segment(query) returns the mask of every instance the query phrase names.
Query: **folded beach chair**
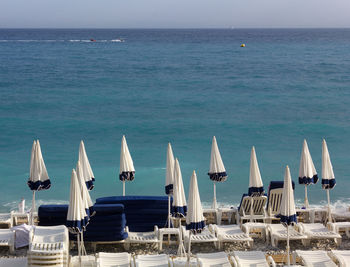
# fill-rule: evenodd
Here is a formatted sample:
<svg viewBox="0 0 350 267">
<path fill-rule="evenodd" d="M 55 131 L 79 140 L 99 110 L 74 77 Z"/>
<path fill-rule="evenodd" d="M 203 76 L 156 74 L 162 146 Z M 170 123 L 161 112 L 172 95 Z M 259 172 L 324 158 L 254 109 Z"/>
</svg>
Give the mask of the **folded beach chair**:
<svg viewBox="0 0 350 267">
<path fill-rule="evenodd" d="M 150 232 L 129 232 L 128 226 L 125 227 L 125 231 L 128 235 L 128 237 L 125 241 L 124 246 L 126 250 L 129 250 L 130 246 L 130 244 L 137 244 L 152 243 L 157 245 L 159 251 L 160 245 L 160 241 L 158 237 L 158 228 L 155 224 L 154 229 L 154 231 Z"/>
<path fill-rule="evenodd" d="M 112 267 L 116 266 L 121 267 L 130 267 L 132 259 L 130 254 L 125 252 L 121 253 L 105 253 L 101 252 L 97 254 L 96 259 L 97 267 Z"/>
<path fill-rule="evenodd" d="M 200 232 L 202 233 L 192 234 L 191 235 L 191 243 L 202 243 L 213 242 L 215 247 L 216 247 L 218 239 L 217 238 L 215 235 L 215 233 L 213 233 L 210 231 L 209 231 L 208 227 L 206 227 Z M 186 230 L 185 226 L 182 226 L 182 236 L 186 247 L 188 246 L 190 233 L 189 230 Z"/>
<path fill-rule="evenodd" d="M 10 251 L 10 253 L 14 253 L 15 237 L 15 233 L 13 230 L 9 229 L 0 229 L 0 246 L 8 246 Z"/>
<path fill-rule="evenodd" d="M 304 245 L 309 245 L 312 238 L 313 239 L 333 239 L 336 244 L 336 245 L 340 245 L 341 241 L 341 235 L 337 233 L 334 231 L 328 230 L 323 224 L 319 223 L 312 223 L 308 224 L 301 223 L 297 224 L 300 226 L 302 233 L 306 235 L 309 238 L 302 240 L 302 241 Z"/>
<path fill-rule="evenodd" d="M 247 195 L 248 194 L 243 194 L 240 205 L 238 208 L 238 212 L 236 214 L 236 219 L 237 223 L 240 222 L 241 224 L 245 221 L 250 221 L 252 216 L 252 218 L 254 222 L 258 220 L 260 221 L 264 221 L 266 217 L 266 213 L 265 209 L 266 207 L 267 197 L 265 196 L 252 197 Z M 253 209 L 251 214 L 251 209 L 252 201 L 253 199 Z"/>
<path fill-rule="evenodd" d="M 135 258 L 135 267 L 169 267 L 173 266 L 172 262 L 168 255 L 164 254 L 159 254 L 157 255 L 137 255 Z"/>
<path fill-rule="evenodd" d="M 13 225 L 13 220 L 12 213 L 0 213 L 0 222 L 1 228 L 11 228 Z"/>
<path fill-rule="evenodd" d="M 45 264 L 53 266 L 68 266 L 69 250 L 69 240 L 68 231 L 67 227 L 63 225 L 57 226 L 37 226 L 32 229 L 29 234 L 29 247 L 27 255 L 28 255 L 28 266 L 45 265 Z"/>
<path fill-rule="evenodd" d="M 218 252 L 214 253 L 198 253 L 197 256 L 197 260 L 200 267 L 231 267 L 231 264 L 229 260 L 228 255 L 224 252 Z"/>
<path fill-rule="evenodd" d="M 260 251 L 234 251 L 232 256 L 231 257 L 231 261 L 233 262 L 233 266 L 236 267 L 268 267 L 270 266 L 275 267 L 276 265 L 272 257 L 270 256 L 266 258 L 264 253 Z"/>
<path fill-rule="evenodd" d="M 0 258 L 0 267 L 23 267 L 27 266 L 27 257 L 18 257 L 14 258 Z"/>
<path fill-rule="evenodd" d="M 350 238 L 350 222 L 335 222 L 333 223 L 329 223 L 327 224 L 328 228 L 335 232 L 339 234 L 344 231 L 348 238 Z"/>
<path fill-rule="evenodd" d="M 276 218 L 276 215 L 279 214 L 280 210 L 280 206 L 282 198 L 283 188 L 283 181 L 271 181 L 269 186 L 268 195 L 267 208 L 266 206 L 267 212 L 267 216 L 265 219 L 266 222 L 270 223 L 274 220 L 279 220 L 279 218 Z M 292 185 L 294 191 L 295 185 L 295 184 L 292 180 Z"/>
<path fill-rule="evenodd" d="M 315 251 L 311 251 L 295 250 L 295 255 L 301 258 L 303 265 L 309 267 L 335 267 L 337 266 L 328 255 L 326 251 L 317 250 Z"/>
<path fill-rule="evenodd" d="M 227 242 L 246 243 L 250 248 L 253 244 L 253 239 L 247 233 L 243 232 L 239 226 L 237 225 L 219 225 L 221 226 L 215 225 L 211 225 L 210 224 L 209 229 L 214 233 L 218 240 L 218 246 L 219 250 L 222 246 L 222 242 Z"/>
<path fill-rule="evenodd" d="M 330 257 L 341 267 L 350 267 L 350 251 L 348 250 L 331 250 L 333 251 L 329 252 Z"/>
<path fill-rule="evenodd" d="M 272 246 L 278 246 L 278 241 L 283 240 L 287 240 L 287 231 L 286 227 L 281 224 L 269 224 L 267 227 L 267 232 L 271 239 L 271 242 Z M 289 239 L 292 240 L 301 240 L 301 241 L 308 238 L 306 235 L 299 232 L 293 227 L 289 227 Z"/>
</svg>

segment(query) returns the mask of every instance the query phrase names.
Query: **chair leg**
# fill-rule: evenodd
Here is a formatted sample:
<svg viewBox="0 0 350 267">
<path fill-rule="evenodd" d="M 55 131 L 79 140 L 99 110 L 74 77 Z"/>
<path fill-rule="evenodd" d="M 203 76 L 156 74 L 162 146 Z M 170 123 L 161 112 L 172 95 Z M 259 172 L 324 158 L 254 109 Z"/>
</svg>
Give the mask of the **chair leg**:
<svg viewBox="0 0 350 267">
<path fill-rule="evenodd" d="M 311 241 L 310 239 L 303 239 L 301 240 L 303 245 L 304 247 L 305 245 L 305 247 L 310 245 Z"/>
<path fill-rule="evenodd" d="M 130 247 L 130 242 L 125 242 L 124 245 L 124 249 L 127 251 L 129 251 Z"/>
</svg>

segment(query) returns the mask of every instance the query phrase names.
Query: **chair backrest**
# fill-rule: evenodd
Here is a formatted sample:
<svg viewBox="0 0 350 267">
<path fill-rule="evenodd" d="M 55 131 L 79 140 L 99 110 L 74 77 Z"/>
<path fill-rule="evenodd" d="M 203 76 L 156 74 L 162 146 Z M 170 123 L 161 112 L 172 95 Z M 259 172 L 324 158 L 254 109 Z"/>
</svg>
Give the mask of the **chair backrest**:
<svg viewBox="0 0 350 267">
<path fill-rule="evenodd" d="M 238 266 L 257 266 L 261 267 L 265 266 L 268 267 L 268 262 L 267 264 L 266 258 L 263 252 L 259 251 L 234 251 L 234 256 L 238 264 Z"/>
<path fill-rule="evenodd" d="M 107 267 L 112 266 L 130 266 L 131 261 L 131 257 L 129 253 L 125 252 L 119 253 L 109 253 L 99 252 L 97 255 L 97 260 L 99 264 L 99 266 Z"/>
<path fill-rule="evenodd" d="M 34 228 L 33 235 L 33 242 L 46 243 L 67 242 L 68 242 L 68 230 L 66 226 L 62 225 L 57 225 L 59 226 L 37 226 Z"/>
<path fill-rule="evenodd" d="M 208 264 L 209 263 L 214 263 L 218 265 L 221 264 L 229 263 L 228 257 L 226 253 L 224 252 L 217 252 L 213 253 L 197 253 L 197 258 L 199 263 L 203 266 Z"/>
<path fill-rule="evenodd" d="M 269 187 L 268 193 L 267 210 L 269 216 L 277 215 L 280 211 L 280 207 L 282 198 L 283 190 L 283 186 L 284 182 L 282 181 L 271 181 Z M 294 191 L 295 188 L 295 184 L 293 180 L 292 182 L 292 187 Z"/>
<path fill-rule="evenodd" d="M 321 250 L 315 251 L 305 251 L 297 250 L 295 251 L 298 256 L 302 258 L 303 262 L 308 266 L 316 266 L 317 262 L 321 266 L 335 267 L 337 266 L 331 259 L 328 255 L 326 251 L 319 251 Z"/>
<path fill-rule="evenodd" d="M 137 255 L 135 259 L 135 262 L 136 266 L 145 267 L 154 266 L 158 266 L 160 267 L 169 265 L 169 256 L 165 254 L 161 254 L 157 255 Z"/>
<path fill-rule="evenodd" d="M 265 196 L 261 196 L 253 197 L 246 195 L 247 196 L 243 196 L 240 207 L 239 208 L 239 212 L 241 216 L 245 213 L 247 215 L 249 215 L 251 211 L 251 207 L 252 201 L 253 199 L 253 215 L 263 215 L 267 200 L 267 197 Z"/>
</svg>

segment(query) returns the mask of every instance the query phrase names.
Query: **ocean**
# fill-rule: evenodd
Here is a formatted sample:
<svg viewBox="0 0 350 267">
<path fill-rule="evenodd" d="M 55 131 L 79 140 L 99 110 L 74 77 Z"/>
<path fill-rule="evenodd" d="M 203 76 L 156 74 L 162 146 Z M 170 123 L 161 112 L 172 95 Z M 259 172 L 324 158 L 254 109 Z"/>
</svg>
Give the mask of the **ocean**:
<svg viewBox="0 0 350 267">
<path fill-rule="evenodd" d="M 350 115 L 350 29 L 104 29 L 0 29 L 0 213 L 14 208 L 23 196 L 30 207 L 32 194 L 27 185 L 31 148 L 34 139 L 40 140 L 43 155 L 52 184 L 50 189 L 36 193 L 38 203 L 68 203 L 71 170 L 76 164 L 80 139 L 84 141 L 88 156 L 96 178 L 95 187 L 91 193 L 92 198 L 122 194 L 122 183 L 118 180 L 121 137 L 125 134 L 136 171 L 135 180 L 126 184 L 126 195 L 164 195 L 165 172 L 167 143 L 171 142 L 175 156 L 180 160 L 186 196 L 192 171 L 196 169 L 201 199 L 205 207 L 211 204 L 214 188 L 208 176 L 212 135 L 216 137 L 228 175 L 228 181 L 217 184 L 217 198 L 220 205 L 237 206 L 243 193 L 248 191 L 250 148 L 255 146 L 263 182 L 266 190 L 270 181 L 283 179 L 285 166 L 289 165 L 293 181 L 297 182 L 302 142 L 306 138 L 317 172 L 321 176 L 321 150 L 322 138 L 326 139 L 338 185 L 331 192 L 331 202 L 350 206 Z M 311 205 L 324 205 L 327 199 L 320 182 L 309 187 L 309 200 Z M 299 205 L 304 201 L 304 187 L 296 184 L 295 195 Z"/>
</svg>

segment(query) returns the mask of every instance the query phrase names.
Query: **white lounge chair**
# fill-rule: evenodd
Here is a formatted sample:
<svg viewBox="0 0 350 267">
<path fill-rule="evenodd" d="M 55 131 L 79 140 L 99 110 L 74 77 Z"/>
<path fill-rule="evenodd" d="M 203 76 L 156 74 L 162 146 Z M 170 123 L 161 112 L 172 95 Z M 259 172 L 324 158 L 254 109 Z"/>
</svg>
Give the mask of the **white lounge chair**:
<svg viewBox="0 0 350 267">
<path fill-rule="evenodd" d="M 18 257 L 14 258 L 0 258 L 0 267 L 23 267 L 27 266 L 27 257 Z"/>
<path fill-rule="evenodd" d="M 85 256 L 81 256 L 81 265 L 80 265 L 80 261 L 79 256 L 71 256 L 70 258 L 70 262 L 69 267 L 82 267 L 80 266 L 86 267 L 96 267 L 96 257 L 93 255 L 83 255 Z"/>
<path fill-rule="evenodd" d="M 116 267 L 114 266 L 123 267 L 130 267 L 132 259 L 130 254 L 125 252 L 121 253 L 105 253 L 101 252 L 97 254 L 96 259 L 97 267 Z"/>
<path fill-rule="evenodd" d="M 254 221 L 264 221 L 266 217 L 266 212 L 265 208 L 266 208 L 267 197 L 265 196 L 252 197 L 250 196 L 243 196 L 241 204 L 237 213 L 236 212 L 237 216 L 236 221 L 241 223 L 241 224 L 245 221 L 250 221 L 251 219 Z M 251 210 L 252 200 L 253 202 L 253 209 L 251 214 Z"/>
<path fill-rule="evenodd" d="M 248 247 L 251 247 L 253 244 L 253 240 L 249 235 L 242 231 L 240 227 L 237 225 L 219 225 L 221 226 L 215 225 L 211 225 L 210 224 L 209 229 L 214 233 L 218 240 L 218 248 L 220 249 L 222 245 L 223 242 L 247 243 Z"/>
<path fill-rule="evenodd" d="M 0 229 L 0 246 L 8 246 L 11 254 L 14 253 L 15 236 L 15 232 L 13 230 L 9 229 Z"/>
<path fill-rule="evenodd" d="M 11 228 L 13 226 L 13 222 L 12 213 L 0 213 L 0 225 L 6 225 L 6 228 Z"/>
<path fill-rule="evenodd" d="M 135 266 L 138 267 L 169 267 L 173 266 L 172 262 L 167 254 L 159 254 L 157 255 L 137 255 L 135 258 Z"/>
<path fill-rule="evenodd" d="M 329 223 L 327 224 L 328 228 L 335 232 L 339 234 L 344 231 L 348 238 L 350 238 L 350 222 L 335 222 L 333 223 Z"/>
<path fill-rule="evenodd" d="M 270 266 L 275 267 L 276 265 L 272 257 L 270 256 L 266 258 L 264 253 L 260 251 L 234 251 L 233 253 L 234 255 L 230 257 L 234 267 L 268 267 Z"/>
<path fill-rule="evenodd" d="M 323 224 L 319 223 L 309 223 L 311 224 L 298 223 L 301 228 L 303 234 L 307 235 L 308 239 L 306 239 L 302 240 L 303 244 L 305 245 L 309 245 L 312 238 L 313 239 L 333 239 L 336 244 L 336 245 L 340 245 L 341 241 L 341 235 L 337 233 L 334 231 L 328 230 Z"/>
<path fill-rule="evenodd" d="M 201 233 L 193 234 L 191 234 L 191 243 L 202 243 L 213 242 L 215 247 L 218 240 L 214 233 L 210 232 L 207 226 L 201 231 Z M 186 230 L 185 226 L 182 226 L 182 236 L 186 247 L 188 246 L 190 234 L 189 230 Z"/>
<path fill-rule="evenodd" d="M 37 226 L 32 229 L 29 234 L 29 247 L 27 255 L 28 255 L 28 266 L 32 266 L 49 264 L 53 266 L 68 266 L 69 258 L 69 240 L 68 231 L 67 227 L 63 225 L 57 226 Z"/>
<path fill-rule="evenodd" d="M 157 245 L 159 251 L 160 245 L 160 241 L 158 237 L 158 228 L 155 224 L 154 229 L 154 231 L 152 232 L 130 232 L 127 225 L 125 228 L 125 232 L 129 233 L 128 234 L 128 238 L 125 241 L 124 246 L 126 250 L 129 250 L 130 246 L 130 244 L 139 244 L 152 243 Z"/>
<path fill-rule="evenodd" d="M 267 226 L 267 232 L 271 239 L 271 242 L 272 246 L 278 246 L 278 241 L 283 240 L 287 240 L 287 231 L 286 227 L 281 224 L 270 224 L 268 225 Z M 289 226 L 289 239 L 292 240 L 301 240 L 309 238 L 304 234 L 301 233 L 294 229 L 294 227 Z"/>
<path fill-rule="evenodd" d="M 266 222 L 270 223 L 274 220 L 279 220 L 276 216 L 280 211 L 280 206 L 282 198 L 283 190 L 283 188 L 278 188 L 270 190 L 269 195 L 269 200 L 267 206 L 267 215 L 265 219 Z"/>
<path fill-rule="evenodd" d="M 296 256 L 300 257 L 304 265 L 304 266 L 311 267 L 335 267 L 337 266 L 328 255 L 326 251 L 317 250 L 315 251 L 310 251 L 296 250 L 295 253 Z"/>
<path fill-rule="evenodd" d="M 328 254 L 330 255 L 332 259 L 336 261 L 340 267 L 350 267 L 350 251 L 348 250 L 333 250 Z"/>
<path fill-rule="evenodd" d="M 231 264 L 229 260 L 228 255 L 224 252 L 218 252 L 214 253 L 198 253 L 197 256 L 197 260 L 200 267 L 231 267 Z"/>
</svg>

